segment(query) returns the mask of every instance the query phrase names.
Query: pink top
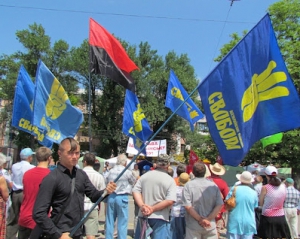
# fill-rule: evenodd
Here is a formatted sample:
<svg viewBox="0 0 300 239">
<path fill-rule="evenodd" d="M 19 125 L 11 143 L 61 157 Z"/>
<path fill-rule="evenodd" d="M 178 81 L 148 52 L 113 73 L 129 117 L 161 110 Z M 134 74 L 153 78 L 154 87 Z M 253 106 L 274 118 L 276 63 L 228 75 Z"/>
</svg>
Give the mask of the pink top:
<svg viewBox="0 0 300 239">
<path fill-rule="evenodd" d="M 262 215 L 269 217 L 273 217 L 282 216 L 284 215 L 284 211 L 283 206 L 286 196 L 286 188 L 284 184 L 280 184 L 280 186 L 273 186 L 267 183 L 264 187 L 266 188 L 267 192 L 264 199 L 264 203 L 262 209 Z"/>
</svg>

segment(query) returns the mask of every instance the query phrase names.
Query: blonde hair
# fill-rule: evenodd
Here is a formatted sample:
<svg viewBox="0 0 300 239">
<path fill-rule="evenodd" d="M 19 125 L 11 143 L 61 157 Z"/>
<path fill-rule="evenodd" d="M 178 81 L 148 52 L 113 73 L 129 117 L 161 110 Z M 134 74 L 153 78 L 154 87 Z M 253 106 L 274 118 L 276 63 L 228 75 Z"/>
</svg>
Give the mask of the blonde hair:
<svg viewBox="0 0 300 239">
<path fill-rule="evenodd" d="M 52 153 L 51 149 L 50 149 L 46 147 L 39 147 L 36 151 L 36 158 L 38 162 L 40 162 L 47 161 L 52 154 Z"/>
</svg>

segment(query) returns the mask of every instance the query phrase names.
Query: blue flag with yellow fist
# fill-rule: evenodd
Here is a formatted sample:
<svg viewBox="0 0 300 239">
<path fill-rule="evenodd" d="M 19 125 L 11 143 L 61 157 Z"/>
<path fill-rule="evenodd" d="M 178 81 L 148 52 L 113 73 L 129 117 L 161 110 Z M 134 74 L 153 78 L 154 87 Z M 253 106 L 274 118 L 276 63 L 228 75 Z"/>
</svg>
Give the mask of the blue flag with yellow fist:
<svg viewBox="0 0 300 239">
<path fill-rule="evenodd" d="M 47 131 L 47 138 L 56 143 L 60 143 L 60 141 L 66 137 L 74 137 L 83 121 L 83 115 L 81 111 L 72 105 L 64 88 L 43 62 L 40 60 L 38 64 L 36 75 L 36 88 L 34 101 L 34 105 L 33 124 Z"/>
<path fill-rule="evenodd" d="M 25 68 L 23 65 L 21 65 L 18 76 L 15 91 L 13 106 L 12 122 L 12 126 L 16 127 L 18 129 L 28 133 L 36 136 L 36 138 L 40 144 L 50 148 L 52 148 L 53 143 L 45 137 L 45 132 L 37 127 L 31 124 L 33 113 L 33 104 L 34 92 L 35 86 Z"/>
<path fill-rule="evenodd" d="M 124 104 L 123 125 L 122 130 L 124 134 L 132 138 L 134 142 L 134 147 L 139 151 L 144 145 L 144 144 L 152 134 L 153 133 L 146 118 L 140 105 L 139 101 L 137 97 L 132 91 L 128 90 L 126 90 L 125 102 Z M 146 155 L 146 151 L 145 149 L 141 152 L 145 155 Z"/>
<path fill-rule="evenodd" d="M 280 51 L 268 13 L 223 59 L 208 76 L 199 84 L 198 89 L 204 108 L 210 132 L 223 160 L 224 164 L 234 166 L 239 165 L 255 142 L 267 136 L 294 129 L 300 127 L 300 104 L 299 97 L 288 71 Z"/>
<path fill-rule="evenodd" d="M 166 97 L 165 106 L 167 107 L 173 112 L 179 107 L 186 98 L 188 98 L 188 94 L 181 84 L 173 71 L 174 70 L 171 70 Z M 179 116 L 186 120 L 190 123 L 190 127 L 193 132 L 194 129 L 194 124 L 205 116 L 203 114 L 196 105 L 190 97 L 176 112 Z"/>
</svg>

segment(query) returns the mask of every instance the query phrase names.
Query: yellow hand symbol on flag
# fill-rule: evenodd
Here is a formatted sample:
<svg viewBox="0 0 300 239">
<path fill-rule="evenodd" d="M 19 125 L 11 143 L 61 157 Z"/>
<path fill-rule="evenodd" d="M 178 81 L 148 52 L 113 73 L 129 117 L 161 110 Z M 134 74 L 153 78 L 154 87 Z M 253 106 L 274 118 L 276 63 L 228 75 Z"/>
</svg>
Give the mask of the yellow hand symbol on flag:
<svg viewBox="0 0 300 239">
<path fill-rule="evenodd" d="M 68 99 L 68 98 L 67 94 L 62 86 L 56 78 L 54 78 L 53 82 L 49 96 L 46 106 L 46 113 L 47 117 L 49 117 L 54 120 L 58 118 L 63 112 L 66 108 L 66 103 L 65 103 Z"/>
<path fill-rule="evenodd" d="M 252 78 L 252 83 L 246 90 L 243 95 L 241 104 L 241 108 L 243 111 L 243 121 L 246 122 L 250 120 L 255 112 L 257 108 L 259 102 L 273 99 L 281 97 L 288 96 L 289 92 L 288 88 L 281 86 L 276 86 L 278 83 L 286 81 L 287 79 L 285 72 L 277 72 L 271 73 L 276 66 L 276 61 L 270 61 L 268 66 L 266 70 L 259 75 L 255 73 Z"/>
<path fill-rule="evenodd" d="M 135 132 L 141 132 L 143 128 L 142 124 L 142 120 L 146 117 L 145 116 L 142 109 L 141 108 L 139 103 L 137 106 L 137 110 L 133 112 L 134 128 Z"/>
</svg>

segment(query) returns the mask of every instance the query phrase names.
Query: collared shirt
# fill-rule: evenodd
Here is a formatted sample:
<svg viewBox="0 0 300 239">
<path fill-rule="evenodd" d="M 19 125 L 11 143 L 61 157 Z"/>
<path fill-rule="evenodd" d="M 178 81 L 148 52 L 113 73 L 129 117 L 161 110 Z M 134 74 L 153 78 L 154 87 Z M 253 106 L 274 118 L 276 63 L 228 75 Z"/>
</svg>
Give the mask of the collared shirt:
<svg viewBox="0 0 300 239">
<path fill-rule="evenodd" d="M 216 206 L 223 205 L 223 201 L 218 186 L 213 182 L 205 178 L 200 178 L 196 177 L 185 184 L 182 197 L 183 206 L 192 206 L 198 214 L 202 217 L 206 218 L 213 211 Z M 200 226 L 198 222 L 187 212 L 185 217 L 186 221 L 186 225 L 189 229 L 194 230 L 207 230 Z M 216 225 L 214 218 L 211 222 L 211 229 L 215 229 Z"/>
<path fill-rule="evenodd" d="M 287 187 L 287 192 L 286 197 L 284 203 L 284 208 L 297 208 L 297 207 L 300 202 L 300 192 L 293 187 L 295 186 L 291 186 Z"/>
<path fill-rule="evenodd" d="M 126 170 L 124 173 L 116 183 L 117 185 L 117 187 L 115 191 L 116 194 L 129 194 L 132 192 L 132 188 L 136 181 L 136 179 L 130 170 Z M 123 171 L 125 167 L 121 165 L 116 165 L 111 169 L 110 169 L 109 173 L 106 179 L 106 181 L 107 183 L 115 180 L 119 174 Z"/>
<path fill-rule="evenodd" d="M 100 173 L 95 170 L 94 170 L 92 166 L 87 166 L 83 168 L 83 172 L 84 170 L 88 176 L 90 180 L 97 190 L 103 190 L 106 188 L 105 181 L 104 177 Z M 91 201 L 87 196 L 85 196 L 84 203 L 84 210 L 90 210 L 94 204 Z M 94 210 L 96 210 L 98 209 L 96 206 Z"/>
<path fill-rule="evenodd" d="M 24 160 L 23 160 L 20 162 L 16 163 L 12 165 L 12 179 L 13 185 L 12 190 L 15 191 L 19 190 L 23 190 L 23 177 L 24 173 L 30 169 L 34 168 L 35 166 L 30 164 L 28 161 Z"/>
<path fill-rule="evenodd" d="M 152 206 L 165 200 L 168 200 L 176 202 L 176 185 L 173 178 L 163 169 L 158 168 L 155 170 L 149 171 L 141 176 L 137 181 L 133 189 L 133 193 L 138 193 L 142 195 L 143 200 L 145 204 Z M 151 219 L 158 219 L 166 221 L 169 221 L 170 211 L 171 207 L 168 206 L 158 211 L 153 212 L 148 218 Z M 139 211 L 139 216 L 142 217 L 141 209 Z"/>
<path fill-rule="evenodd" d="M 72 228 L 78 224 L 84 215 L 84 195 L 86 195 L 90 198 L 92 202 L 96 202 L 104 191 L 98 191 L 93 185 L 84 171 L 73 166 L 72 175 L 69 170 L 59 163 L 56 169 L 50 172 L 42 181 L 33 210 L 33 217 L 36 223 L 42 228 L 45 233 L 50 234 L 52 239 L 58 239 L 63 232 L 70 232 Z M 71 191 L 72 180 L 75 176 L 75 186 L 74 193 L 70 200 L 70 202 L 65 209 L 64 213 L 57 224 L 55 226 L 53 222 L 57 217 L 69 195 Z M 80 236 L 82 233 L 82 226 L 74 234 L 74 236 Z M 52 207 L 51 218 L 48 218 L 48 212 L 51 206 Z"/>
</svg>

